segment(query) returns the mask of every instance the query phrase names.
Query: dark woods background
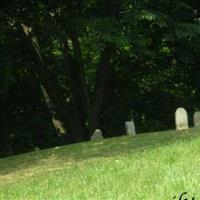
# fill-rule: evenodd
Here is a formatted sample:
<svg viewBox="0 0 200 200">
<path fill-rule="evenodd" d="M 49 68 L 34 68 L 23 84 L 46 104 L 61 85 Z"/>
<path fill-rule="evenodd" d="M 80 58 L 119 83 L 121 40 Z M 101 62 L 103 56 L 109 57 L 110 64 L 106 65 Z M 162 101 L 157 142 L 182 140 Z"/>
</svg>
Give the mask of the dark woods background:
<svg viewBox="0 0 200 200">
<path fill-rule="evenodd" d="M 138 133 L 170 129 L 174 129 L 174 110 L 179 106 L 185 107 L 191 116 L 200 106 L 200 26 L 198 1 L 181 0 L 177 1 L 167 0 L 142 0 L 138 1 L 130 0 L 67 0 L 48 1 L 42 0 L 32 1 L 15 0 L 11 1 L 1 1 L 0 10 L 0 134 L 0 157 L 29 151 L 39 148 L 43 148 L 88 140 L 95 129 L 99 128 L 103 130 L 104 137 L 110 137 L 125 134 L 124 121 L 133 118 L 135 122 Z"/>
</svg>

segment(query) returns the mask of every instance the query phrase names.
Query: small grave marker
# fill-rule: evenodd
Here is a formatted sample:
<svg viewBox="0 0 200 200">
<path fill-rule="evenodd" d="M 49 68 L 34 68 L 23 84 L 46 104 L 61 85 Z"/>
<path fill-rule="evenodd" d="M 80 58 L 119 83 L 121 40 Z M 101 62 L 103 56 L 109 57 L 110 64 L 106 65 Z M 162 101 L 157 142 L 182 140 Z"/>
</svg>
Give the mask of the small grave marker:
<svg viewBox="0 0 200 200">
<path fill-rule="evenodd" d="M 103 134 L 102 136 L 102 131 L 100 129 L 96 129 L 94 132 L 94 134 L 92 135 L 90 140 L 93 141 L 97 140 L 101 140 L 104 139 Z"/>
<path fill-rule="evenodd" d="M 194 127 L 200 127 L 200 111 L 196 111 L 193 116 Z"/>
<path fill-rule="evenodd" d="M 125 122 L 126 134 L 129 135 L 136 135 L 135 125 L 133 120 L 129 121 L 127 121 Z"/>
</svg>

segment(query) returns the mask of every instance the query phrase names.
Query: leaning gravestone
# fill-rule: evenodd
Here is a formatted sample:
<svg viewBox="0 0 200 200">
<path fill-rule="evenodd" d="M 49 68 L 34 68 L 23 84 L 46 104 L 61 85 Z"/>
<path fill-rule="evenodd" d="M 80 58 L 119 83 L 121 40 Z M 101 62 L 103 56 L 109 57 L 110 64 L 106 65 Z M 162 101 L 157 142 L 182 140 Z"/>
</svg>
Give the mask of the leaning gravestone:
<svg viewBox="0 0 200 200">
<path fill-rule="evenodd" d="M 101 140 L 104 139 L 103 134 L 102 136 L 102 131 L 100 129 L 96 129 L 94 132 L 94 134 L 92 135 L 90 140 L 93 141 L 97 140 Z"/>
<path fill-rule="evenodd" d="M 190 128 L 188 126 L 188 118 L 187 111 L 185 109 L 180 107 L 179 109 L 178 107 L 175 113 L 176 131 L 177 130 L 182 130 Z"/>
<path fill-rule="evenodd" d="M 127 121 L 125 122 L 126 134 L 129 135 L 136 135 L 135 125 L 133 120 L 129 121 Z"/>
<path fill-rule="evenodd" d="M 193 116 L 194 126 L 196 127 L 200 127 L 200 111 L 196 111 Z"/>
</svg>

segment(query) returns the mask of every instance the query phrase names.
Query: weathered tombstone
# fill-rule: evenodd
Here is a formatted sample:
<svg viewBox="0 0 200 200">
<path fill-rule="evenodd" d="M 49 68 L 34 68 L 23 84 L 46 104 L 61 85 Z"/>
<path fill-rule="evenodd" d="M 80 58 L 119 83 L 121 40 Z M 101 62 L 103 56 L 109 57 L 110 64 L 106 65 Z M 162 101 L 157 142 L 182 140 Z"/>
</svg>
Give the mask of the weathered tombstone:
<svg viewBox="0 0 200 200">
<path fill-rule="evenodd" d="M 104 139 L 103 134 L 102 136 L 102 131 L 100 129 L 96 129 L 94 132 L 94 134 L 92 135 L 90 140 L 92 141 L 96 140 L 100 140 Z"/>
<path fill-rule="evenodd" d="M 183 108 L 180 107 L 179 109 L 178 107 L 175 113 L 175 116 L 176 130 L 182 130 L 190 128 L 188 126 L 188 118 L 187 111 Z"/>
<path fill-rule="evenodd" d="M 135 125 L 133 120 L 129 121 L 127 121 L 125 122 L 126 134 L 129 135 L 136 135 Z"/>
<path fill-rule="evenodd" d="M 194 127 L 200 127 L 200 111 L 196 111 L 193 116 Z"/>
</svg>

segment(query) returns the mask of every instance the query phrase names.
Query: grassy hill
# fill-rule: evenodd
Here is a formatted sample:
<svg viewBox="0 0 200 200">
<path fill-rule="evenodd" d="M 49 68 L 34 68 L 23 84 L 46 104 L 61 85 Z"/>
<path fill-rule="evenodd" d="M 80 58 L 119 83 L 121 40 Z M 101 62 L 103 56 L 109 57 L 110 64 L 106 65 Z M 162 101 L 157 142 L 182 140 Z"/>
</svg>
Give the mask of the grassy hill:
<svg viewBox="0 0 200 200">
<path fill-rule="evenodd" d="M 188 194 L 184 196 L 189 200 L 193 197 L 200 200 L 200 132 L 194 128 L 187 131 L 171 131 L 147 134 L 138 135 L 134 137 L 128 136 L 119 137 L 96 142 L 88 142 L 44 150 L 11 157 L 0 160 L 0 200 L 61 200 L 127 200 L 131 199 L 142 200 L 165 200 L 178 199 L 182 192 L 187 192 Z"/>
</svg>

